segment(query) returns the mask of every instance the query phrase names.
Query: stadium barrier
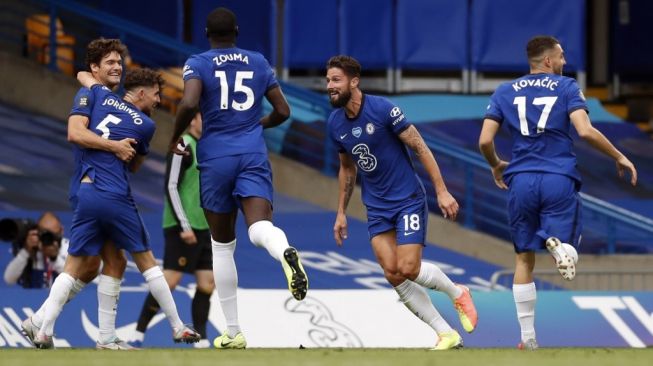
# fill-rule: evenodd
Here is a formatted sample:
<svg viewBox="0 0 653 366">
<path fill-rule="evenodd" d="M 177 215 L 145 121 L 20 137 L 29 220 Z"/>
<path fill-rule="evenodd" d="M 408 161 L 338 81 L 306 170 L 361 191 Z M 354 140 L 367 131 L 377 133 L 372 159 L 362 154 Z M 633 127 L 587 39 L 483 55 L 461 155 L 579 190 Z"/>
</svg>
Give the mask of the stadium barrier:
<svg viewBox="0 0 653 366">
<path fill-rule="evenodd" d="M 393 290 L 313 290 L 302 303 L 294 300 L 286 290 L 241 289 L 239 293 L 239 312 L 242 328 L 250 347 L 298 348 L 375 347 L 394 348 L 431 348 L 436 341 L 434 332 L 406 309 Z M 625 347 L 642 348 L 653 344 L 653 321 L 649 315 L 653 310 L 653 294 L 644 292 L 589 292 L 539 291 L 538 295 L 536 325 L 538 341 L 541 347 Z M 479 315 L 479 327 L 471 334 L 466 334 L 458 322 L 457 313 L 446 295 L 429 291 L 432 300 L 443 316 L 463 336 L 466 347 L 497 347 L 514 348 L 519 341 L 520 332 L 516 318 L 513 298 L 511 292 L 475 292 L 474 297 Z M 67 305 L 57 322 L 55 343 L 56 347 L 94 347 L 98 331 L 97 322 L 95 286 L 89 286 Z M 0 347 L 30 347 L 29 342 L 20 334 L 20 321 L 35 311 L 46 296 L 45 291 L 10 290 L 4 290 L 0 305 Z M 121 339 L 129 341 L 136 326 L 136 315 L 146 294 L 143 287 L 123 288 L 118 309 L 117 332 Z M 169 326 L 163 314 L 158 314 L 152 321 L 145 337 L 144 347 L 191 347 L 173 344 Z M 211 300 L 208 334 L 211 339 L 226 327 L 218 300 L 214 294 Z M 193 288 L 181 288 L 174 293 L 182 319 L 190 319 L 189 311 Z"/>
<path fill-rule="evenodd" d="M 556 285 L 560 285 L 571 290 L 614 291 L 648 291 L 653 288 L 653 269 L 649 270 L 637 270 L 625 269 L 621 270 L 591 269 L 577 267 L 578 271 L 574 281 L 566 281 L 561 278 L 559 272 L 554 269 L 547 270 L 543 269 L 537 269 L 532 272 L 537 280 L 537 285 L 538 289 L 555 289 Z M 490 289 L 495 290 L 508 290 L 511 286 L 514 273 L 512 269 L 495 271 L 492 275 L 490 281 Z"/>
</svg>

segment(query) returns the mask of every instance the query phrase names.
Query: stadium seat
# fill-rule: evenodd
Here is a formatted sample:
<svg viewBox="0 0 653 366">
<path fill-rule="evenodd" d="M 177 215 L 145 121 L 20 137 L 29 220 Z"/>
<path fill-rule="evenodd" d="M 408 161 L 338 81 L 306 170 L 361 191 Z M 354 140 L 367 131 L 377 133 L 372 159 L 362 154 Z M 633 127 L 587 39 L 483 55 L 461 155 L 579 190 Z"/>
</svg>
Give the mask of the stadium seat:
<svg viewBox="0 0 653 366">
<path fill-rule="evenodd" d="M 165 82 L 165 84 L 161 92 L 161 106 L 170 111 L 174 115 L 176 111 L 178 103 L 183 96 L 184 84 L 182 76 L 182 67 L 172 67 L 170 68 L 158 70 Z"/>
<path fill-rule="evenodd" d="M 310 2 L 302 0 L 285 0 L 284 15 L 283 79 L 308 88 L 323 89 L 324 85 L 324 70 L 326 62 L 330 57 L 339 53 L 338 44 L 338 31 L 337 22 L 333 20 L 338 18 L 338 0 L 326 0 L 315 2 Z"/>
<path fill-rule="evenodd" d="M 46 14 L 34 14 L 25 19 L 27 54 L 36 59 L 38 63 L 46 64 L 50 64 L 50 16 Z M 60 19 L 56 19 L 56 46 L 57 68 L 64 73 L 72 76 L 74 73 L 74 51 L 75 39 L 73 36 L 65 34 Z"/>
<path fill-rule="evenodd" d="M 393 19 L 393 0 L 341 0 L 339 12 L 340 28 L 339 36 L 341 53 L 349 55 L 357 59 L 361 64 L 363 72 L 362 85 L 363 89 L 370 89 L 379 90 L 390 93 L 394 91 L 394 35 L 395 27 Z"/>
<path fill-rule="evenodd" d="M 473 0 L 471 4 L 470 20 L 471 60 L 471 92 L 484 92 L 493 91 L 500 83 L 529 72 L 525 49 L 528 40 L 534 36 L 545 34 L 552 35 L 559 39 L 565 51 L 566 62 L 565 72 L 575 73 L 581 87 L 585 87 L 585 29 L 586 25 L 585 12 L 585 1 L 552 0 L 548 1 L 532 0 L 513 1 L 509 0 Z M 490 78 L 493 74 L 506 76 L 497 78 Z M 543 16 L 547 14 L 555 14 L 555 16 Z"/>
<path fill-rule="evenodd" d="M 400 92 L 413 91 L 430 91 L 467 92 L 469 84 L 468 80 L 469 76 L 468 43 L 469 3 L 465 1 L 453 0 L 397 0 L 395 16 L 397 28 L 396 33 L 396 91 Z"/>
</svg>

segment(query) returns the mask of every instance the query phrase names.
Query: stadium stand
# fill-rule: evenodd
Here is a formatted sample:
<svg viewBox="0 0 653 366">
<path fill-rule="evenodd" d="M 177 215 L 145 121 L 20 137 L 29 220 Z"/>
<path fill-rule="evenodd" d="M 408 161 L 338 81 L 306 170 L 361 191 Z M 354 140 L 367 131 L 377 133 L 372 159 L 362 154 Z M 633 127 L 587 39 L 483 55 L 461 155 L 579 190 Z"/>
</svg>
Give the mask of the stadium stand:
<svg viewBox="0 0 653 366">
<path fill-rule="evenodd" d="M 469 88 L 469 54 L 467 45 L 469 34 L 469 2 L 454 0 L 398 0 L 396 4 L 395 18 L 396 26 L 396 92 L 433 91 L 437 90 L 467 93 Z"/>
<path fill-rule="evenodd" d="M 574 73 L 583 89 L 585 85 L 585 0 L 576 1 L 556 0 L 549 1 L 527 0 L 517 2 L 508 0 L 473 0 L 471 4 L 470 27 L 470 46 L 472 74 L 471 79 L 471 89 L 472 93 L 493 91 L 500 81 L 513 77 L 490 78 L 491 73 L 503 73 L 524 74 L 528 72 L 528 66 L 525 60 L 525 45 L 531 37 L 541 34 L 550 34 L 559 39 L 563 45 L 567 62 L 564 71 Z"/>
</svg>

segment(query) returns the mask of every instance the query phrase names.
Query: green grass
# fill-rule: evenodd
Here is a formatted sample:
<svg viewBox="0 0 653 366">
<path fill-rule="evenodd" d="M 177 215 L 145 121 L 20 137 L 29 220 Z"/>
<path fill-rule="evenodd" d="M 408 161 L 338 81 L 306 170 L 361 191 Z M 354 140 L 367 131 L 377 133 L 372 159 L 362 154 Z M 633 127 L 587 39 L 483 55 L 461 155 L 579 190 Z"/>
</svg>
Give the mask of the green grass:
<svg viewBox="0 0 653 366">
<path fill-rule="evenodd" d="M 373 366 L 384 365 L 407 366 L 432 365 L 453 366 L 491 365 L 520 366 L 554 365 L 559 366 L 565 365 L 582 366 L 625 365 L 629 366 L 653 364 L 653 349 L 560 348 L 555 349 L 541 349 L 535 352 L 520 351 L 515 349 L 467 349 L 442 352 L 436 352 L 420 349 L 260 349 L 234 350 L 152 349 L 130 352 L 110 351 L 98 351 L 91 349 L 68 349 L 46 350 L 22 349 L 0 349 L 0 365 L 15 366 L 25 365 L 70 366 L 93 366 L 97 365 L 126 366 L 134 365 L 177 366 L 187 365 L 198 366 L 205 365 L 218 366 L 256 365 L 275 366 L 300 365 L 331 366 L 336 365 Z"/>
</svg>

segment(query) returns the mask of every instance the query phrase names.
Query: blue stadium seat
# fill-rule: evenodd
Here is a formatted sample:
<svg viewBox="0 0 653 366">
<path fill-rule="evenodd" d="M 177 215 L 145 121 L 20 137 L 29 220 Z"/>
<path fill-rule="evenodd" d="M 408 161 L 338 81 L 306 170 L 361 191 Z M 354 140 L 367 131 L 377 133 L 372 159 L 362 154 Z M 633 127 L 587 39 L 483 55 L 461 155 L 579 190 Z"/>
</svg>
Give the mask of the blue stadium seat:
<svg viewBox="0 0 653 366">
<path fill-rule="evenodd" d="M 209 45 L 205 32 L 207 15 L 214 9 L 218 7 L 227 7 L 235 13 L 238 20 L 239 30 L 237 46 L 262 53 L 272 66 L 276 64 L 276 10 L 276 0 L 250 0 L 246 1 L 232 0 L 211 1 L 193 1 L 191 13 L 192 25 L 192 44 L 203 49 L 208 49 Z"/>
<path fill-rule="evenodd" d="M 386 75 L 379 78 L 363 77 L 363 88 L 381 89 L 389 92 L 393 92 L 394 47 L 393 0 L 340 0 L 340 49 L 342 53 L 355 57 L 361 64 L 364 71 L 383 71 Z"/>
<path fill-rule="evenodd" d="M 651 60 L 653 56 L 653 45 L 650 41 L 651 14 L 653 14 L 653 2 L 646 0 L 633 0 L 626 2 L 613 0 L 611 6 L 610 17 L 612 33 L 610 43 L 610 71 L 613 76 L 613 86 L 614 98 L 626 94 L 642 94 L 653 81 L 653 64 Z M 638 89 L 637 85 L 646 84 L 644 87 Z"/>
<path fill-rule="evenodd" d="M 315 2 L 300 0 L 286 0 L 284 8 L 284 42 L 283 79 L 308 87 L 321 88 L 323 83 L 323 70 L 328 59 L 339 53 L 338 40 L 338 0 L 323 0 Z M 313 75 L 307 77 L 294 75 L 293 71 L 299 71 L 312 70 Z"/>
<path fill-rule="evenodd" d="M 560 40 L 564 49 L 567 62 L 565 71 L 576 73 L 582 88 L 584 84 L 585 58 L 585 0 L 570 1 L 566 0 L 522 0 L 518 1 L 506 0 L 473 0 L 471 4 L 471 19 L 470 23 L 472 80 L 472 92 L 485 90 L 478 74 L 485 72 L 525 73 L 529 71 L 525 51 L 526 42 L 533 36 L 545 34 L 552 35 Z"/>
<path fill-rule="evenodd" d="M 457 0 L 397 0 L 395 16 L 396 22 L 396 43 L 397 91 L 440 90 L 456 92 L 467 91 L 468 84 L 467 79 L 469 67 L 468 39 L 469 33 L 469 2 Z M 436 78 L 426 77 L 422 74 L 417 78 L 408 78 L 403 76 L 405 72 L 410 70 L 431 72 L 436 71 L 451 71 L 460 72 L 459 77 L 449 78 L 442 76 Z"/>
</svg>

